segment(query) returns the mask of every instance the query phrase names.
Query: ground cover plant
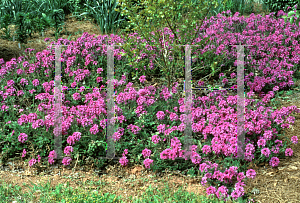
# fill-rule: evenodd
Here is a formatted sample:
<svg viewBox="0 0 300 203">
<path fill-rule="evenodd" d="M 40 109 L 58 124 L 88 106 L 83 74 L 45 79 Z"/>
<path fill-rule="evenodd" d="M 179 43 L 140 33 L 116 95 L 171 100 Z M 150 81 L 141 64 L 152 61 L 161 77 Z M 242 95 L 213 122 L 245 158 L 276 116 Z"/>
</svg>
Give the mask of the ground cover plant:
<svg viewBox="0 0 300 203">
<path fill-rule="evenodd" d="M 123 156 L 118 162 L 123 166 L 129 165 L 129 160 L 146 165 L 144 167 L 156 171 L 161 171 L 167 168 L 174 170 L 188 170 L 193 176 L 197 170 L 201 172 L 203 184 L 210 183 L 207 194 L 223 199 L 230 197 L 235 200 L 243 199 L 245 179 L 256 177 L 253 169 L 245 170 L 250 163 L 268 162 L 273 168 L 278 165 L 279 159 L 294 154 L 289 147 L 290 142 L 282 142 L 284 135 L 281 129 L 288 128 L 294 121 L 294 117 L 289 114 L 299 112 L 295 106 L 281 109 L 272 108 L 272 99 L 279 90 L 284 90 L 293 85 L 297 70 L 298 48 L 296 26 L 288 23 L 284 23 L 284 19 L 273 19 L 272 15 L 264 17 L 252 15 L 247 19 L 238 17 L 238 13 L 232 16 L 229 11 L 204 20 L 199 31 L 207 30 L 194 39 L 195 45 L 206 37 L 210 37 L 211 43 L 200 49 L 193 49 L 196 56 L 193 61 L 192 68 L 205 65 L 206 57 L 199 61 L 200 53 L 211 51 L 215 55 L 222 53 L 228 58 L 229 64 L 221 64 L 222 72 L 218 70 L 212 78 L 226 87 L 232 87 L 236 77 L 229 69 L 230 65 L 236 65 L 236 50 L 226 45 L 240 43 L 253 45 L 245 63 L 246 101 L 246 149 L 245 160 L 234 160 L 236 144 L 235 120 L 236 116 L 236 96 L 226 96 L 226 92 L 215 91 L 203 97 L 194 97 L 193 112 L 193 133 L 194 143 L 192 160 L 179 160 L 174 166 L 174 159 L 184 155 L 181 145 L 184 138 L 184 101 L 178 83 L 173 83 L 173 88 L 160 87 L 160 92 L 153 86 L 142 85 L 151 73 L 151 62 L 145 57 L 161 51 L 149 46 L 150 50 L 139 53 L 145 61 L 129 66 L 122 49 L 115 49 L 115 71 L 116 105 L 117 119 L 115 125 L 118 129 L 115 140 L 117 154 Z M 6 143 L 2 149 L 3 161 L 18 154 L 27 161 L 30 167 L 39 167 L 43 164 L 51 165 L 55 163 L 55 152 L 50 149 L 53 145 L 53 106 L 54 50 L 44 50 L 33 58 L 23 57 L 1 65 L 3 86 L 1 90 L 3 115 L 2 119 L 4 135 L 0 138 Z M 104 86 L 106 82 L 106 50 L 107 36 L 94 38 L 85 32 L 76 42 L 60 39 L 58 43 L 68 45 L 62 55 L 62 82 L 64 87 L 79 88 L 78 90 L 63 88 L 63 149 L 66 156 L 61 162 L 67 166 L 76 158 L 82 160 L 84 156 L 90 156 L 99 168 L 104 167 L 108 161 L 95 159 L 100 156 L 105 156 L 106 139 L 105 134 L 105 93 Z M 159 36 L 160 40 L 168 39 L 169 49 L 174 42 L 172 30 L 166 28 L 153 33 Z M 111 35 L 109 44 L 113 43 L 117 44 L 126 41 L 119 36 Z M 138 43 L 139 37 L 138 33 L 134 33 L 126 40 Z M 138 90 L 132 88 L 134 75 L 139 80 Z M 234 24 L 243 24 L 241 33 L 234 33 L 238 27 Z M 256 94 L 263 100 L 258 103 L 252 98 Z M 87 90 L 83 87 L 102 87 L 99 89 Z M 200 85 L 206 85 L 208 81 L 196 81 Z M 295 135 L 291 141 L 296 144 L 298 139 Z M 207 74 L 204 72 L 197 72 L 201 77 Z M 271 41 L 275 41 L 276 45 L 269 46 Z M 125 75 L 124 72 L 135 74 Z M 270 68 L 264 68 L 267 63 Z M 262 36 L 255 36 L 256 32 Z"/>
</svg>

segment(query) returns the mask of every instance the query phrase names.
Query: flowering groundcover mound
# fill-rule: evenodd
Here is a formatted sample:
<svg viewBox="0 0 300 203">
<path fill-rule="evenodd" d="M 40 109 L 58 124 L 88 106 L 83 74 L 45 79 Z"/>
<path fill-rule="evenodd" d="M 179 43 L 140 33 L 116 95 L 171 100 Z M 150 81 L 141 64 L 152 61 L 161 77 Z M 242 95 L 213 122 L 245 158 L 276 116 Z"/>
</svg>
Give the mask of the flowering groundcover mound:
<svg viewBox="0 0 300 203">
<path fill-rule="evenodd" d="M 246 57 L 245 66 L 246 97 L 245 102 L 245 160 L 232 159 L 237 155 L 236 108 L 237 96 L 227 96 L 227 91 L 214 91 L 203 97 L 193 98 L 192 117 L 193 142 L 199 144 L 192 146 L 192 160 L 176 160 L 178 164 L 174 167 L 174 160 L 178 157 L 184 158 L 184 151 L 181 147 L 184 141 L 185 117 L 184 98 L 180 98 L 178 82 L 170 89 L 163 87 L 159 93 L 154 86 L 146 86 L 136 90 L 132 87 L 133 83 L 127 82 L 125 72 L 131 72 L 134 68 L 145 72 L 139 78 L 142 86 L 147 74 L 153 73 L 154 68 L 152 60 L 147 58 L 147 53 L 140 53 L 141 58 L 140 67 L 129 67 L 122 55 L 123 49 L 114 48 L 116 78 L 114 82 L 116 101 L 115 144 L 116 154 L 123 154 L 119 161 L 122 166 L 126 166 L 132 160 L 137 163 L 143 163 L 145 167 L 152 170 L 196 168 L 201 171 L 203 185 L 209 183 L 207 194 L 215 195 L 221 199 L 231 197 L 236 200 L 243 197 L 246 178 L 256 178 L 254 169 L 245 170 L 250 162 L 268 162 L 272 167 L 276 167 L 283 156 L 293 156 L 293 151 L 287 146 L 291 143 L 282 143 L 282 129 L 287 128 L 294 123 L 295 118 L 289 114 L 300 112 L 295 106 L 279 109 L 272 109 L 270 102 L 279 90 L 284 90 L 294 84 L 293 75 L 297 68 L 299 49 L 297 27 L 289 23 L 285 24 L 283 19 L 274 19 L 272 14 L 265 17 L 251 15 L 246 19 L 237 14 L 227 17 L 220 14 L 205 21 L 200 29 L 202 32 L 193 44 L 201 41 L 203 37 L 211 36 L 211 43 L 193 53 L 199 55 L 212 49 L 216 55 L 224 53 L 231 64 L 236 66 L 236 49 L 229 47 L 239 43 L 252 45 L 247 48 L 251 54 Z M 11 60 L 5 64 L 1 61 L 1 105 L 4 135 L 0 139 L 7 142 L 12 146 L 5 145 L 2 149 L 7 158 L 19 154 L 28 161 L 31 167 L 44 163 L 53 164 L 56 160 L 56 152 L 50 149 L 53 147 L 54 121 L 54 49 L 48 50 L 51 46 L 45 50 L 36 54 L 36 58 L 30 59 L 26 56 Z M 60 39 L 56 43 L 69 46 L 62 53 L 62 81 L 64 85 L 62 93 L 63 114 L 62 131 L 62 143 L 66 157 L 61 161 L 65 165 L 69 165 L 75 155 L 85 156 L 89 155 L 95 158 L 95 162 L 100 167 L 105 166 L 106 160 L 97 160 L 98 156 L 105 157 L 106 136 L 105 132 L 107 115 L 105 101 L 106 68 L 107 61 L 106 36 L 93 37 L 85 33 L 76 42 Z M 111 34 L 109 44 L 128 43 L 141 41 L 136 32 L 126 40 Z M 219 79 L 227 88 L 237 75 L 228 71 L 219 74 Z M 171 50 L 174 36 L 170 30 L 166 28 L 163 33 L 170 36 L 163 39 L 169 40 L 167 48 Z M 242 25 L 242 33 L 236 33 L 235 25 Z M 161 53 L 154 47 L 149 47 L 151 53 Z M 257 102 L 254 98 L 255 93 L 259 95 L 261 101 Z M 297 137 L 293 136 L 291 141 L 297 145 Z M 250 70 L 258 71 L 259 76 L 255 76 Z M 144 70 L 144 64 L 149 64 L 149 69 Z M 33 147 L 34 151 L 30 154 L 26 152 Z M 198 81 L 199 86 L 204 85 L 204 81 Z M 205 58 L 197 64 L 205 64 Z M 90 90 L 84 87 L 100 87 Z M 79 87 L 79 89 L 67 89 L 67 87 Z M 197 57 L 193 62 L 197 63 Z"/>
</svg>

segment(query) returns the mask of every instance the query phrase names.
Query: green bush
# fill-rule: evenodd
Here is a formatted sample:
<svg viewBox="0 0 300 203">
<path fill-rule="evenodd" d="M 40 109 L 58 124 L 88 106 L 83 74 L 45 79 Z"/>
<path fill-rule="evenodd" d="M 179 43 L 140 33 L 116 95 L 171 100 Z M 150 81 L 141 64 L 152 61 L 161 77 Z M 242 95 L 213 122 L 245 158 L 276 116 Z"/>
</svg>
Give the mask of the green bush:
<svg viewBox="0 0 300 203">
<path fill-rule="evenodd" d="M 271 12 L 275 12 L 275 16 L 277 16 L 277 12 L 281 10 L 283 10 L 285 13 L 288 6 L 293 7 L 297 4 L 298 1 L 296 0 L 263 0 L 263 3 L 268 6 L 269 11 Z"/>
</svg>

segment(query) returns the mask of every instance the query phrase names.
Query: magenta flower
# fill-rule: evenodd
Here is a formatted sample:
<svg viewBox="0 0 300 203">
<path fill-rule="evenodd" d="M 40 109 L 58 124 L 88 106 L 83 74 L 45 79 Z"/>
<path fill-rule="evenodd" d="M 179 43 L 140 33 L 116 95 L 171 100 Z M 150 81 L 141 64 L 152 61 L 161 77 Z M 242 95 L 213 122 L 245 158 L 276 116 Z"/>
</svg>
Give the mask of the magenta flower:
<svg viewBox="0 0 300 203">
<path fill-rule="evenodd" d="M 40 80 L 36 79 L 32 81 L 33 86 L 38 86 L 39 85 L 39 81 Z"/>
<path fill-rule="evenodd" d="M 19 137 L 18 138 L 19 142 L 24 143 L 25 143 L 26 140 L 27 142 L 28 135 L 24 133 L 20 133 Z"/>
<path fill-rule="evenodd" d="M 206 189 L 206 193 L 210 196 L 211 194 L 212 196 L 217 193 L 215 192 L 217 191 L 215 187 L 211 186 Z"/>
<path fill-rule="evenodd" d="M 69 165 L 72 160 L 70 157 L 64 157 L 62 161 L 63 164 L 65 165 Z"/>
<path fill-rule="evenodd" d="M 147 157 L 149 157 L 151 154 L 151 150 L 150 150 L 146 148 L 142 151 L 142 153 L 144 158 Z"/>
<path fill-rule="evenodd" d="M 291 136 L 291 141 L 295 144 L 299 143 L 298 142 L 298 140 L 297 136 L 293 136 L 292 138 Z"/>
<path fill-rule="evenodd" d="M 128 161 L 126 157 L 124 155 L 119 161 L 119 162 L 122 166 L 126 166 L 128 163 Z"/>
<path fill-rule="evenodd" d="M 144 163 L 145 167 L 148 169 L 150 169 L 150 166 L 153 162 L 154 161 L 148 158 L 146 159 L 145 159 L 143 163 Z"/>
<path fill-rule="evenodd" d="M 216 196 L 220 199 L 223 198 L 228 197 L 228 193 L 227 195 L 228 191 L 229 190 L 225 187 L 227 186 L 220 186 L 216 192 Z"/>
<path fill-rule="evenodd" d="M 287 148 L 285 151 L 285 156 L 293 156 L 293 150 L 291 148 Z"/>
<path fill-rule="evenodd" d="M 75 144 L 75 140 L 74 136 L 69 136 L 67 139 L 67 143 L 70 145 L 74 145 Z"/>
<path fill-rule="evenodd" d="M 256 174 L 255 170 L 251 169 L 249 169 L 248 171 L 247 169 L 246 175 L 249 179 L 250 178 L 254 179 L 256 175 Z"/>
<path fill-rule="evenodd" d="M 41 159 L 40 155 L 36 156 L 38 157 L 38 163 L 40 163 Z"/>
<path fill-rule="evenodd" d="M 163 120 L 165 116 L 164 112 L 162 111 L 158 111 L 156 115 L 158 120 Z"/>
<path fill-rule="evenodd" d="M 145 77 L 144 75 L 139 78 L 139 79 L 141 83 L 144 83 L 146 80 L 146 75 Z"/>
<path fill-rule="evenodd" d="M 278 165 L 280 161 L 279 160 L 279 158 L 275 157 L 274 157 L 273 156 L 269 162 L 269 164 L 273 167 L 279 166 Z"/>
<path fill-rule="evenodd" d="M 128 149 L 125 149 L 123 155 L 124 156 L 128 154 Z"/>
<path fill-rule="evenodd" d="M 29 165 L 30 167 L 36 163 L 38 161 L 36 159 L 32 159 L 29 161 Z"/>
<path fill-rule="evenodd" d="M 270 153 L 270 149 L 266 148 L 265 148 L 261 150 L 261 153 L 267 157 L 269 157 Z"/>
<path fill-rule="evenodd" d="M 27 152 L 25 151 L 27 150 L 23 149 L 22 157 L 25 157 Z"/>
<path fill-rule="evenodd" d="M 64 150 L 64 152 L 66 155 L 70 155 L 70 152 L 73 152 L 73 147 L 71 146 L 66 146 Z"/>
<path fill-rule="evenodd" d="M 162 139 L 157 135 L 153 135 L 152 138 L 151 138 L 153 143 L 156 144 Z"/>
</svg>

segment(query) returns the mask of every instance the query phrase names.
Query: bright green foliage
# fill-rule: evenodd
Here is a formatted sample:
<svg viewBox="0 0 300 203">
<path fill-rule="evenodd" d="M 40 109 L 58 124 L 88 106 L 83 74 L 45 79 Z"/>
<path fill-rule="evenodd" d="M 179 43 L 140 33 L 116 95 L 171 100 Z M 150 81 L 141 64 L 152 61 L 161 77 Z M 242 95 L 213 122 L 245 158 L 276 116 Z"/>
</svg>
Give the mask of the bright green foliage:
<svg viewBox="0 0 300 203">
<path fill-rule="evenodd" d="M 293 7 L 296 3 L 297 5 L 298 0 L 263 0 L 263 3 L 268 6 L 268 7 L 270 11 L 271 12 L 275 12 L 276 15 L 278 11 L 282 10 L 286 12 L 286 8 L 290 6 L 291 7 Z"/>
<path fill-rule="evenodd" d="M 132 6 L 131 1 L 119 0 L 122 9 L 121 13 L 127 16 L 130 20 L 129 24 L 133 27 L 133 30 L 139 34 L 141 38 L 146 40 L 146 43 L 138 44 L 133 42 L 132 45 L 135 45 L 137 49 L 134 50 L 130 43 L 130 39 L 128 37 L 128 42 L 122 47 L 125 51 L 130 65 L 136 66 L 141 68 L 145 65 L 138 61 L 140 58 L 138 54 L 142 51 L 148 53 L 145 48 L 146 44 L 160 48 L 162 51 L 162 56 L 157 57 L 153 62 L 160 67 L 160 71 L 165 75 L 168 81 L 168 86 L 169 88 L 175 73 L 179 76 L 184 76 L 184 68 L 182 65 L 180 70 L 174 70 L 173 66 L 170 65 L 169 60 L 170 53 L 168 53 L 166 47 L 158 40 L 164 38 L 164 44 L 165 42 L 166 36 L 158 35 L 157 30 L 167 27 L 171 30 L 174 37 L 174 45 L 172 45 L 173 49 L 171 50 L 174 55 L 181 59 L 185 54 L 184 47 L 175 45 L 181 45 L 192 44 L 193 40 L 198 37 L 197 34 L 201 26 L 200 20 L 205 18 L 210 10 L 210 9 L 218 7 L 218 3 L 216 0 L 212 1 L 201 0 L 195 1 L 183 0 L 179 1 L 169 0 L 141 0 L 141 4 L 146 8 L 138 12 L 139 6 Z M 203 44 L 209 39 L 206 38 L 196 45 L 199 45 Z M 196 22 L 198 26 L 198 29 L 195 33 Z M 181 34 L 181 39 L 179 39 L 179 32 L 185 34 Z M 119 11 L 119 8 L 114 10 Z M 149 56 L 151 56 L 151 50 Z"/>
<path fill-rule="evenodd" d="M 298 0 L 297 6 L 297 10 L 293 10 L 287 13 L 289 14 L 286 17 L 285 15 L 281 17 L 285 19 L 285 24 L 289 18 L 290 23 L 293 24 L 295 19 L 296 18 L 292 15 L 296 15 L 297 19 L 296 21 L 296 25 L 299 26 L 300 14 L 300 0 Z"/>
<path fill-rule="evenodd" d="M 6 39 L 11 39 L 10 32 L 8 28 L 9 24 L 14 24 L 18 30 L 15 31 L 16 39 L 17 40 L 22 43 L 26 43 L 28 38 L 34 33 L 43 31 L 49 27 L 55 27 L 56 31 L 55 35 L 57 40 L 59 34 L 61 31 L 61 27 L 64 23 L 66 13 L 67 15 L 72 9 L 71 1 L 67 0 L 63 0 L 59 1 L 51 0 L 47 1 L 41 0 L 18 0 L 10 1 L 2 0 L 0 7 L 0 22 L 1 28 L 5 28 Z"/>
<path fill-rule="evenodd" d="M 120 23 L 121 22 L 125 20 L 120 18 L 120 13 L 115 11 L 116 7 L 117 7 L 118 1 L 116 0 L 108 0 L 104 1 L 94 1 L 92 5 L 88 4 L 84 4 L 89 7 L 93 14 L 93 15 L 97 22 L 103 34 L 107 34 L 111 32 L 115 33 L 116 29 Z"/>
</svg>

